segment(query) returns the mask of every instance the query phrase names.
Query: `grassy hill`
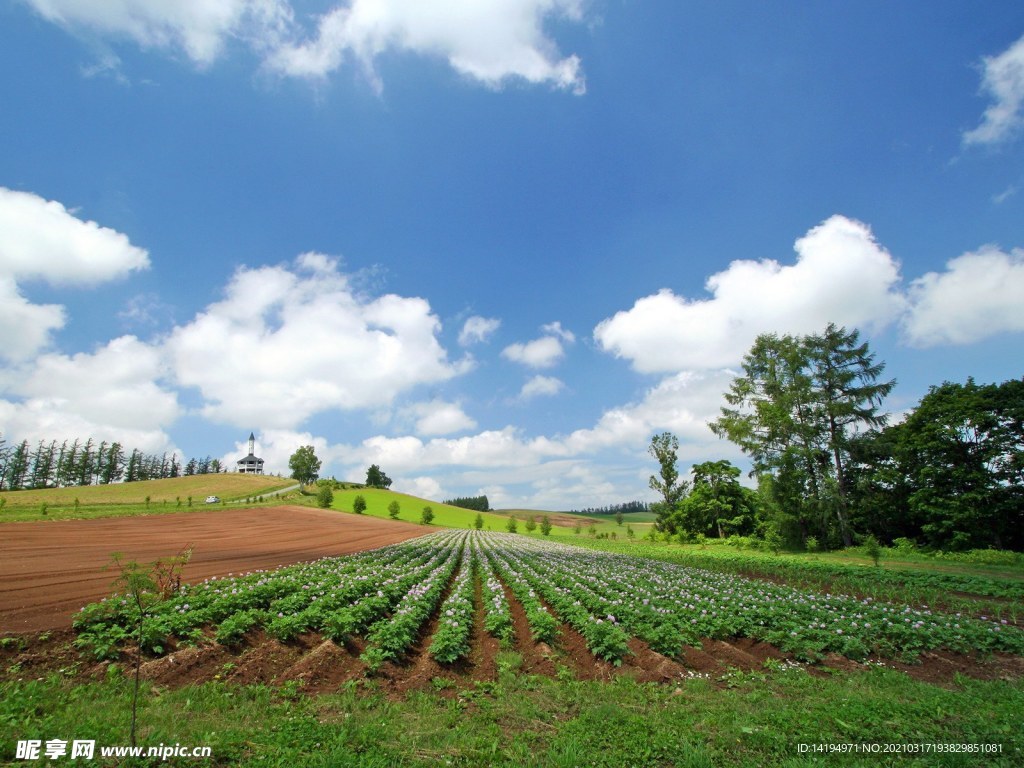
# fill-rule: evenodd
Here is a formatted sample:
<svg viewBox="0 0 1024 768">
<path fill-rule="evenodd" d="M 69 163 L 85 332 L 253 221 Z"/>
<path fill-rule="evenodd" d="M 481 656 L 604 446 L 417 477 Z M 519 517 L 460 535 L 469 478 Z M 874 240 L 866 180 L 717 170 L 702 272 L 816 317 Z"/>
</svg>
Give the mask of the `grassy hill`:
<svg viewBox="0 0 1024 768">
<path fill-rule="evenodd" d="M 229 503 L 266 494 L 272 494 L 295 485 L 294 480 L 275 476 L 229 473 L 213 474 L 105 485 L 31 490 L 7 491 L 0 493 L 0 522 L 45 519 L 41 509 L 46 505 L 46 518 L 61 519 L 178 511 L 189 507 L 189 496 L 193 507 L 202 508 L 205 497 L 214 495 Z"/>
<path fill-rule="evenodd" d="M 478 513 L 474 510 L 460 508 L 389 490 L 366 488 L 349 488 L 335 491 L 332 508 L 351 513 L 354 499 L 358 495 L 362 495 L 368 504 L 365 514 L 387 519 L 389 506 L 392 501 L 398 501 L 400 507 L 399 520 L 419 522 L 423 508 L 429 505 L 434 513 L 433 526 L 459 528 L 472 527 Z M 553 522 L 553 534 L 571 533 L 573 527 L 558 524 L 559 513 L 552 513 L 536 510 L 506 510 L 499 512 L 483 512 L 484 530 L 505 531 L 509 517 L 514 515 L 519 521 L 519 532 L 524 533 L 523 524 L 528 516 L 533 515 L 539 523 L 542 516 L 547 513 Z"/>
</svg>

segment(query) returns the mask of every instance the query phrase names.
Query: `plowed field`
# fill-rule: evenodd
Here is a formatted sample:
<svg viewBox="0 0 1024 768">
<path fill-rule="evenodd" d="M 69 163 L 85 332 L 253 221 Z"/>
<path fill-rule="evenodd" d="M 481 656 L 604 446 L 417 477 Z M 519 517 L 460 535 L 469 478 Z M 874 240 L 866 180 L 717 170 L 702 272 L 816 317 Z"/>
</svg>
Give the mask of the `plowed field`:
<svg viewBox="0 0 1024 768">
<path fill-rule="evenodd" d="M 423 535 L 428 529 L 417 525 L 301 507 L 279 507 L 118 518 L 31 523 L 11 523 L 0 526 L 0 632 L 32 632 L 69 626 L 73 614 L 84 605 L 110 595 L 116 574 L 107 568 L 115 551 L 142 563 L 172 556 L 192 545 L 192 557 L 183 574 L 185 581 L 194 582 L 213 576 L 269 568 L 375 548 Z"/>
</svg>

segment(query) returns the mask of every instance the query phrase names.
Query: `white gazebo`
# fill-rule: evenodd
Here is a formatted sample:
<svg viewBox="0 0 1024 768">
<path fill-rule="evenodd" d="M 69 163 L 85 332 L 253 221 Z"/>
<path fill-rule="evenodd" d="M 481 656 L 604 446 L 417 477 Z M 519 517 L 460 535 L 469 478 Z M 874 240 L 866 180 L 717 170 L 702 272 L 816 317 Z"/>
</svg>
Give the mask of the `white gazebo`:
<svg viewBox="0 0 1024 768">
<path fill-rule="evenodd" d="M 248 444 L 248 455 L 237 461 L 237 472 L 242 473 L 263 474 L 264 459 L 254 456 L 255 440 L 254 433 L 250 433 Z"/>
</svg>

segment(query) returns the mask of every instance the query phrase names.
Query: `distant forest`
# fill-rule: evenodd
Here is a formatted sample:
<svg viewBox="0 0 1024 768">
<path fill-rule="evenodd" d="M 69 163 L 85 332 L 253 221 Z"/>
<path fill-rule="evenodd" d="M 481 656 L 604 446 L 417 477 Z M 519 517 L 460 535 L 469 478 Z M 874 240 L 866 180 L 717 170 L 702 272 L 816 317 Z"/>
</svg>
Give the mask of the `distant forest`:
<svg viewBox="0 0 1024 768">
<path fill-rule="evenodd" d="M 489 499 L 486 495 L 472 497 L 460 497 L 443 501 L 443 503 L 452 506 L 483 512 L 490 511 Z"/>
<path fill-rule="evenodd" d="M 226 471 L 219 460 L 208 457 L 191 459 L 182 466 L 175 454 L 147 454 L 138 449 L 127 450 L 119 443 L 102 441 L 98 444 L 91 438 L 86 440 L 40 441 L 33 449 L 27 440 L 16 446 L 11 446 L 0 437 L 0 490 L 38 489 L 52 487 L 85 486 L 215 473 Z"/>
<path fill-rule="evenodd" d="M 641 512 L 647 512 L 651 509 L 647 502 L 637 501 L 632 501 L 601 507 L 593 507 L 580 510 L 569 510 L 569 514 L 602 515 L 614 515 L 619 513 L 623 514 Z"/>
</svg>

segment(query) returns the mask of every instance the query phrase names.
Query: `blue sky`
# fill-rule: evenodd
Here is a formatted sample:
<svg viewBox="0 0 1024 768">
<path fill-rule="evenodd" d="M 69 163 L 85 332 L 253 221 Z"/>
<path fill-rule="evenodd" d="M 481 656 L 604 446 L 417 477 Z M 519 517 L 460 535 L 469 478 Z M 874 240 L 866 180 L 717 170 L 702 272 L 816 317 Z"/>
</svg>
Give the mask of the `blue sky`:
<svg viewBox="0 0 1024 768">
<path fill-rule="evenodd" d="M 898 384 L 887 406 L 898 414 L 943 380 L 1019 378 L 1024 349 L 1024 11 L 1020 3 L 699 3 L 554 0 L 457 2 L 233 0 L 168 4 L 142 0 L 5 0 L 0 3 L 0 379 L 0 431 L 8 441 L 92 436 L 155 451 L 238 459 L 252 430 L 270 469 L 287 473 L 287 458 L 300 444 L 315 444 L 327 475 L 360 480 L 370 462 L 380 463 L 399 489 L 437 498 L 486 492 L 494 505 L 572 508 L 649 497 L 649 436 L 668 429 L 681 437 L 681 463 L 743 456 L 705 428 L 752 339 L 760 332 L 811 333 L 833 321 L 860 329 Z"/>
</svg>

